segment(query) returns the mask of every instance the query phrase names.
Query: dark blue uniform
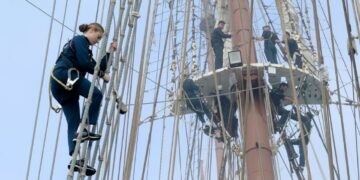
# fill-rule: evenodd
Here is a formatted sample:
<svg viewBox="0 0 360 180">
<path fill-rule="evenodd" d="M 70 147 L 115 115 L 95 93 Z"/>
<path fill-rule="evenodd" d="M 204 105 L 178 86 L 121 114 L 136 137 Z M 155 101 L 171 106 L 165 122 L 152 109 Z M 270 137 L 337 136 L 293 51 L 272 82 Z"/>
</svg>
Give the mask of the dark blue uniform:
<svg viewBox="0 0 360 180">
<path fill-rule="evenodd" d="M 278 88 L 274 89 L 270 92 L 270 99 L 272 103 L 272 108 L 273 112 L 272 114 L 274 118 L 276 114 L 281 116 L 279 120 L 279 121 L 276 122 L 277 128 L 280 128 L 277 130 L 281 130 L 289 116 L 290 116 L 291 119 L 296 120 L 297 120 L 297 114 L 287 110 L 281 105 L 281 99 L 282 101 L 285 97 L 285 95 L 283 91 Z M 301 117 L 303 117 L 302 114 Z"/>
<path fill-rule="evenodd" d="M 302 68 L 302 64 L 301 57 L 300 55 L 297 55 L 294 57 L 295 52 L 299 53 L 299 50 L 297 42 L 294 39 L 290 38 L 288 40 L 289 52 L 290 56 L 293 60 L 294 62 L 295 60 L 295 65 L 300 68 Z"/>
<path fill-rule="evenodd" d="M 222 32 L 222 29 L 218 27 L 219 28 L 215 28 L 211 35 L 211 44 L 213 48 L 215 56 L 215 69 L 217 69 L 222 68 L 223 64 L 223 51 L 224 45 L 223 38 L 231 38 L 231 35 L 226 34 Z"/>
<path fill-rule="evenodd" d="M 269 62 L 274 64 L 278 64 L 277 57 L 277 50 L 275 46 L 276 42 L 277 39 L 278 41 L 278 38 L 276 34 L 270 31 L 263 31 L 262 37 L 264 38 L 264 50 L 266 57 L 268 61 Z"/>
<path fill-rule="evenodd" d="M 75 134 L 81 121 L 80 117 L 79 96 L 88 97 L 91 82 L 84 77 L 88 73 L 93 74 L 96 61 L 92 57 L 92 52 L 89 48 L 90 44 L 88 40 L 85 36 L 81 35 L 82 36 L 76 36 L 65 45 L 63 51 L 56 62 L 55 67 L 53 71 L 53 75 L 64 84 L 66 84 L 68 77 L 68 70 L 71 68 L 76 68 L 79 72 L 79 78 L 71 90 L 67 90 L 52 78 L 51 79 L 51 91 L 55 99 L 61 104 L 68 123 L 68 134 L 69 154 L 72 155 L 76 144 L 72 141 Z M 97 119 L 99 114 L 100 106 L 102 99 L 102 94 L 99 89 L 95 87 L 92 97 L 92 102 L 89 110 L 88 123 L 94 125 L 97 123 Z M 109 54 L 107 54 L 101 61 L 99 76 L 102 77 L 106 69 L 107 61 Z M 76 79 L 77 73 L 73 70 L 71 74 L 71 79 Z"/>
<path fill-rule="evenodd" d="M 188 107 L 198 115 L 199 119 L 202 123 L 205 123 L 204 114 L 209 118 L 207 119 L 211 119 L 212 116 L 211 113 L 207 107 L 197 96 L 197 92 L 199 91 L 199 87 L 194 83 L 192 79 L 186 79 L 183 84 L 183 86 L 185 97 L 186 102 Z"/>
<path fill-rule="evenodd" d="M 231 137 L 238 137 L 238 132 L 237 134 L 238 128 L 238 120 L 235 115 L 237 108 L 237 107 L 236 103 L 232 103 L 229 98 L 225 95 L 221 95 L 219 98 L 220 100 L 222 111 L 225 129 L 228 131 Z M 218 110 L 216 116 L 217 114 L 218 119 L 221 120 L 220 107 L 219 102 L 218 102 L 216 97 L 215 96 L 216 101 L 216 105 Z"/>
<path fill-rule="evenodd" d="M 311 123 L 311 118 L 303 116 L 302 117 L 302 123 L 304 134 L 305 145 L 307 145 L 309 142 L 309 137 L 312 126 Z M 305 162 L 304 149 L 303 145 L 301 141 L 301 133 L 297 139 L 294 139 L 290 142 L 294 145 L 298 145 L 299 147 L 299 155 L 300 153 L 299 165 L 303 167 L 305 166 Z"/>
</svg>

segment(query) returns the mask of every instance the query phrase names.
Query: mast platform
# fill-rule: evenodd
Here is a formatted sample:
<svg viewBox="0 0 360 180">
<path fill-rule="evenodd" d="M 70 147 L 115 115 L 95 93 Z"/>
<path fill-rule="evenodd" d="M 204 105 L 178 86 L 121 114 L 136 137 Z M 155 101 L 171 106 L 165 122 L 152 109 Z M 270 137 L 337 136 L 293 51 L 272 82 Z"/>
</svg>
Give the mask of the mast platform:
<svg viewBox="0 0 360 180">
<path fill-rule="evenodd" d="M 319 78 L 307 71 L 297 68 L 293 66 L 293 70 L 295 83 L 295 88 L 298 94 L 297 95 L 299 104 L 322 104 L 322 97 L 320 88 L 321 86 L 321 82 Z M 288 91 L 286 92 L 286 96 L 292 97 L 289 67 L 281 64 L 259 63 L 254 63 L 250 65 L 250 73 L 253 79 L 255 76 L 257 79 L 262 80 L 271 88 L 276 88 L 280 83 L 285 77 L 289 85 Z M 215 71 L 218 83 L 219 95 L 231 95 L 231 87 L 242 80 L 246 80 L 247 65 L 242 65 L 244 66 L 231 68 L 227 67 L 222 68 Z M 201 76 L 193 78 L 194 82 L 198 85 L 204 98 L 206 103 L 209 105 L 213 102 L 216 96 L 215 82 L 213 72 L 208 72 Z M 192 113 L 192 111 L 186 107 L 187 106 L 184 100 L 180 102 L 180 115 L 183 114 Z M 175 114 L 174 108 L 171 114 Z"/>
</svg>

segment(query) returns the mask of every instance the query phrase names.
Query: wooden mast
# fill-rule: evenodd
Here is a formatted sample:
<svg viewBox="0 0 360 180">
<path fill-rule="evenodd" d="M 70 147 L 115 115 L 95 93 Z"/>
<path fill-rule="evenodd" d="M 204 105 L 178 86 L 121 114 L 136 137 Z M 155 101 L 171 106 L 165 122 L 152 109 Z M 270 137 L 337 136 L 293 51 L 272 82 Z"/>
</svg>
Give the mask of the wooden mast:
<svg viewBox="0 0 360 180">
<path fill-rule="evenodd" d="M 245 131 L 244 135 L 245 141 L 244 154 L 245 166 L 247 177 L 247 179 L 252 180 L 263 179 L 272 180 L 274 179 L 274 175 L 272 163 L 272 152 L 269 143 L 269 138 L 268 124 L 266 118 L 265 103 L 263 93 L 262 91 L 253 92 L 253 101 L 245 105 L 246 93 L 241 93 L 241 97 L 243 106 L 241 107 L 242 111 L 242 120 L 246 122 L 244 127 Z M 240 50 L 242 60 L 245 65 L 248 58 L 250 58 L 250 63 L 256 63 L 256 60 L 254 44 L 250 45 L 249 44 L 252 38 L 252 33 L 250 12 L 248 0 L 229 0 L 231 20 L 230 24 L 232 35 L 233 50 Z M 251 81 L 253 88 L 262 84 L 262 76 L 256 72 L 251 72 L 251 77 L 255 77 Z M 239 86 L 246 87 L 246 75 L 241 75 L 242 74 L 236 76 L 241 85 Z"/>
</svg>

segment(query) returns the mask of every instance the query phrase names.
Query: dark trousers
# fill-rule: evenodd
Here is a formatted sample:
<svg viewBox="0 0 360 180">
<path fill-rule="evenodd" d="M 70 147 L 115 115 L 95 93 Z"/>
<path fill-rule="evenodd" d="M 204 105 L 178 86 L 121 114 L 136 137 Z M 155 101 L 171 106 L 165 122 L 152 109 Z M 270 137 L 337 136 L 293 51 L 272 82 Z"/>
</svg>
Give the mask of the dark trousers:
<svg viewBox="0 0 360 180">
<path fill-rule="evenodd" d="M 301 69 L 302 69 L 303 65 L 302 58 L 300 54 L 298 53 L 296 53 L 292 56 L 295 61 L 294 65 Z"/>
<path fill-rule="evenodd" d="M 275 47 L 265 47 L 264 49 L 265 55 L 268 61 L 269 62 L 273 64 L 278 64 L 277 57 L 277 51 Z"/>
<path fill-rule="evenodd" d="M 238 128 L 238 120 L 235 115 L 237 107 L 227 96 L 223 95 L 219 97 L 221 98 L 220 99 L 221 107 L 224 123 L 226 129 L 232 137 L 238 137 L 238 132 L 237 134 Z M 218 108 L 218 113 L 217 115 L 219 120 L 221 120 L 220 107 L 219 103 L 216 97 L 216 104 Z"/>
<path fill-rule="evenodd" d="M 290 52 L 291 62 L 293 62 L 295 66 L 301 69 L 302 69 L 303 65 L 302 59 L 302 55 L 297 52 Z M 288 59 L 287 56 L 284 56 L 284 59 L 287 63 Z"/>
<path fill-rule="evenodd" d="M 222 68 L 223 66 L 223 46 L 214 46 L 213 49 L 214 49 L 215 59 L 215 70 L 218 69 Z"/>
<path fill-rule="evenodd" d="M 199 118 L 199 120 L 203 123 L 205 123 L 206 122 L 204 118 L 204 113 L 210 121 L 211 117 L 212 119 L 212 115 L 211 113 L 205 104 L 200 101 L 201 100 L 196 97 L 198 96 L 192 96 L 190 95 L 189 99 L 186 100 L 186 102 L 189 108 L 195 112 Z"/>
<path fill-rule="evenodd" d="M 69 155 L 71 156 L 74 151 L 76 145 L 73 141 L 74 135 L 75 135 L 81 120 L 80 116 L 79 97 L 80 96 L 87 98 L 91 84 L 91 82 L 84 77 L 80 77 L 76 83 L 71 91 L 66 90 L 55 81 L 52 78 L 51 83 L 51 90 L 54 97 L 61 105 L 67 121 L 68 127 L 68 137 Z M 88 124 L 95 125 L 97 122 L 98 117 L 101 103 L 102 99 L 102 95 L 99 89 L 95 87 L 94 92 L 92 96 L 92 101 L 89 109 Z M 61 70 L 59 71 L 54 71 L 55 76 L 60 78 L 58 79 L 63 79 L 64 74 Z"/>
<path fill-rule="evenodd" d="M 299 138 L 292 140 L 292 145 L 298 145 L 299 149 L 299 156 L 300 154 L 299 161 L 299 165 L 303 167 L 305 166 L 305 161 L 304 150 L 301 140 L 300 136 Z M 308 144 L 309 140 L 307 134 L 306 136 L 304 136 L 306 146 Z"/>
</svg>

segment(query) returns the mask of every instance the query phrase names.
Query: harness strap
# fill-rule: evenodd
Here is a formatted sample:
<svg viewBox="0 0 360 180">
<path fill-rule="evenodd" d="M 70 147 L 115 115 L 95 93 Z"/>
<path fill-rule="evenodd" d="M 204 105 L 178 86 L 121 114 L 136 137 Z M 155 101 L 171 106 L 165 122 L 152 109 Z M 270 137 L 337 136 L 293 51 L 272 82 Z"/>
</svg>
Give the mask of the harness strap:
<svg viewBox="0 0 360 180">
<path fill-rule="evenodd" d="M 68 72 L 68 78 L 66 84 L 62 83 L 53 73 L 55 66 L 51 71 L 51 77 L 59 84 L 65 89 L 69 91 L 72 90 L 73 86 L 78 80 L 80 76 L 80 72 L 76 69 L 76 66 L 64 55 L 62 53 L 58 59 L 58 62 L 61 57 L 61 61 L 66 64 L 65 65 L 69 67 Z M 76 71 L 77 76 L 76 78 L 72 80 L 71 77 L 71 73 L 72 71 Z"/>
<path fill-rule="evenodd" d="M 49 95 L 49 105 L 52 110 L 53 110 L 57 113 L 59 113 L 61 111 L 62 107 L 61 105 L 58 105 L 58 107 L 54 107 L 52 102 L 52 98 L 50 90 L 51 86 L 50 88 L 51 80 L 50 82 L 51 78 L 49 81 L 48 93 Z"/>
</svg>

